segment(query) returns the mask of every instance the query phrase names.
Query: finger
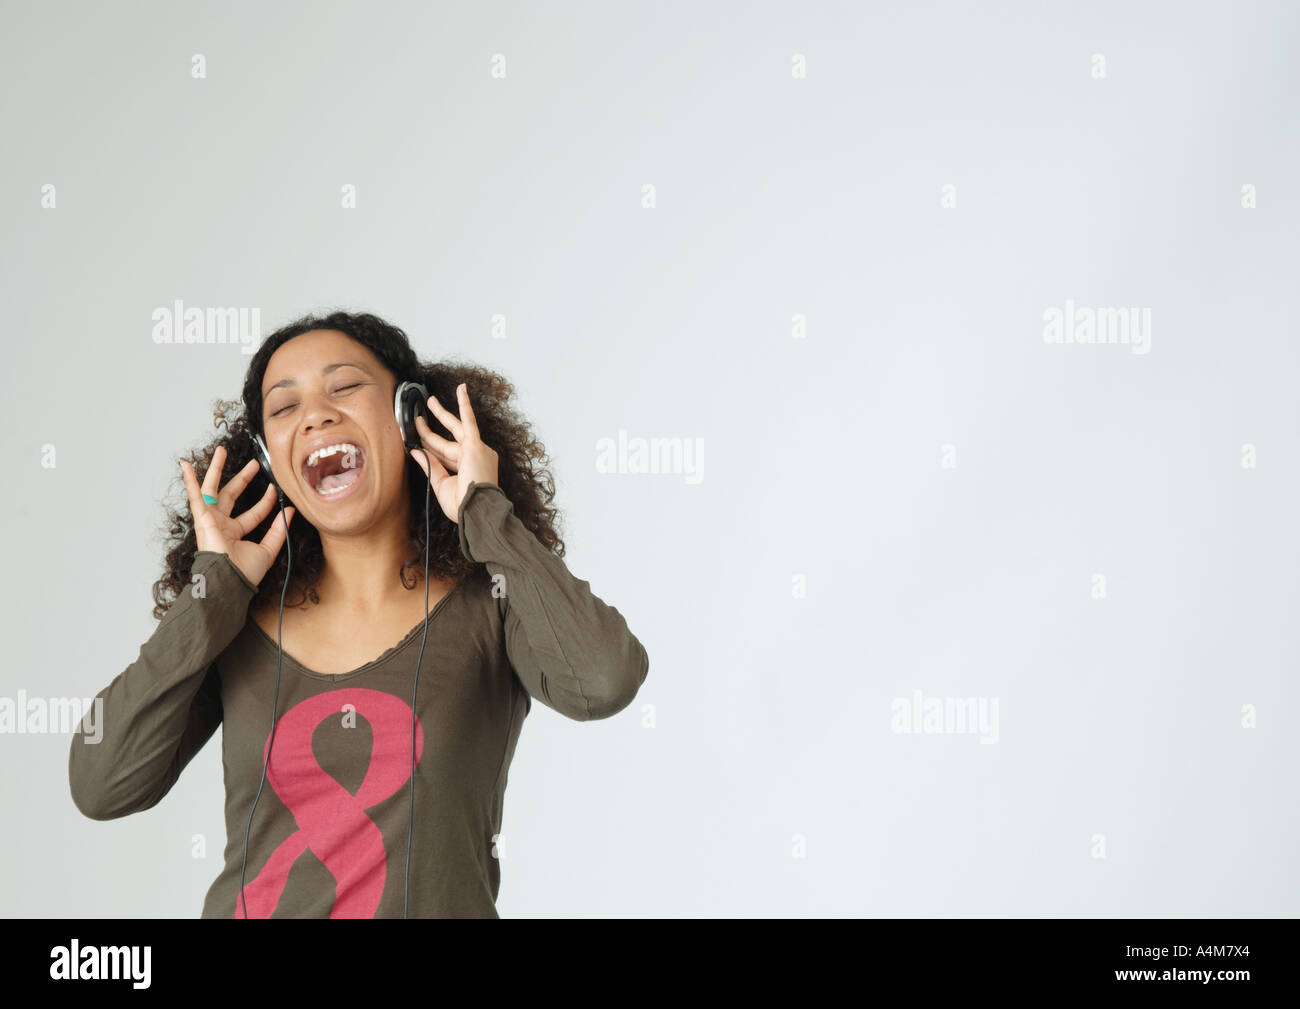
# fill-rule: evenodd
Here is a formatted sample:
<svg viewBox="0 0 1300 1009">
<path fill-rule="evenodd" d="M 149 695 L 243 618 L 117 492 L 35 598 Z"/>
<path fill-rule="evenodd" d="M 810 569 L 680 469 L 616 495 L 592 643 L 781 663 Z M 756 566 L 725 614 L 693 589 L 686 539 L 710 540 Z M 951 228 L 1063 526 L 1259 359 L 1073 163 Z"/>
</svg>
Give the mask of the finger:
<svg viewBox="0 0 1300 1009">
<path fill-rule="evenodd" d="M 260 545 L 269 550 L 273 561 L 284 545 L 287 534 L 287 523 L 291 522 L 295 514 L 294 506 L 286 506 L 283 513 L 283 519 L 277 514 L 269 529 L 260 541 Z"/>
<path fill-rule="evenodd" d="M 474 412 L 470 400 L 467 383 L 461 383 L 458 389 L 458 397 L 460 405 L 460 415 L 463 423 L 470 437 L 475 439 L 479 439 L 479 432 Z"/>
<path fill-rule="evenodd" d="M 202 486 L 202 493 L 213 498 L 219 497 L 220 480 L 226 457 L 226 451 L 224 446 L 218 446 L 206 471 Z"/>
<path fill-rule="evenodd" d="M 431 395 L 428 401 L 428 405 L 433 413 L 455 437 L 458 442 L 462 439 L 464 431 L 461 421 L 453 414 L 442 407 L 436 396 Z"/>
<path fill-rule="evenodd" d="M 241 470 L 227 482 L 218 495 L 219 500 L 217 507 L 226 515 L 231 515 L 235 503 L 245 490 L 257 471 L 257 465 L 256 460 L 249 460 Z"/>
<path fill-rule="evenodd" d="M 192 516 L 198 516 L 207 507 L 203 501 L 197 478 L 191 465 L 187 459 L 180 462 L 190 508 Z"/>
<path fill-rule="evenodd" d="M 428 463 L 432 462 L 435 466 L 433 478 L 438 478 L 458 472 L 458 468 L 439 456 L 436 452 L 428 453 L 421 446 L 411 450 L 411 454 L 419 467 L 424 471 L 425 475 L 429 477 L 430 469 Z"/>
<path fill-rule="evenodd" d="M 412 454 L 420 468 L 424 471 L 435 491 L 443 479 L 449 478 L 450 474 L 435 455 L 426 457 L 426 453 L 420 449 L 412 449 Z"/>
<path fill-rule="evenodd" d="M 233 518 L 239 529 L 241 539 L 255 529 L 265 518 L 277 499 L 274 487 L 268 484 L 261 498 L 240 515 Z"/>
<path fill-rule="evenodd" d="M 420 435 L 423 443 L 442 459 L 453 462 L 457 462 L 459 458 L 459 446 L 454 442 L 449 441 L 433 432 L 423 417 L 417 415 L 416 422 L 417 431 Z"/>
</svg>

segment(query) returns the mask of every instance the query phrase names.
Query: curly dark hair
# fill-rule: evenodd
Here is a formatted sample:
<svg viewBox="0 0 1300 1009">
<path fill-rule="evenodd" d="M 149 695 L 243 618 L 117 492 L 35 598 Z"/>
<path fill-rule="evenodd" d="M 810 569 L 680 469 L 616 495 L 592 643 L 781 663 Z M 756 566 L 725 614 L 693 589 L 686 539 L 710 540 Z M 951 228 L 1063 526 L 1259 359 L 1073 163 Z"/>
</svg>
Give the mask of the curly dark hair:
<svg viewBox="0 0 1300 1009">
<path fill-rule="evenodd" d="M 215 400 L 213 425 L 224 433 L 187 455 L 201 484 L 218 446 L 228 450 L 222 483 L 255 457 L 253 435 L 261 432 L 262 382 L 270 356 L 288 340 L 314 330 L 336 330 L 366 346 L 397 379 L 421 382 L 452 413 L 460 415 L 456 387 L 465 382 L 483 441 L 498 454 L 498 484 L 513 504 L 514 513 L 545 547 L 562 558 L 566 549 L 558 531 L 559 514 L 552 504 L 555 488 L 545 449 L 512 405 L 514 386 L 499 374 L 452 357 L 432 364 L 418 359 L 404 331 L 372 314 L 337 311 L 326 315 L 304 315 L 264 339 L 247 369 L 241 401 Z M 167 502 L 164 532 L 168 545 L 163 574 L 153 585 L 154 617 L 160 620 L 183 589 L 188 588 L 198 541 L 178 465 L 179 505 Z M 318 532 L 299 511 L 289 529 L 294 572 L 285 605 L 320 602 L 315 590 L 323 573 L 324 557 Z M 430 495 L 429 577 L 458 580 L 487 572 L 484 565 L 468 560 L 460 550 L 458 529 Z M 411 504 L 409 558 L 398 573 L 407 589 L 417 585 L 414 569 L 423 570 L 425 546 L 425 474 L 408 454 L 408 482 Z M 280 597 L 286 575 L 287 553 L 282 548 L 249 607 L 255 609 Z M 266 492 L 268 477 L 260 469 L 234 505 L 237 515 L 256 503 Z M 260 539 L 281 516 L 278 505 L 247 538 Z M 451 434 L 434 418 L 432 430 L 450 440 Z"/>
</svg>

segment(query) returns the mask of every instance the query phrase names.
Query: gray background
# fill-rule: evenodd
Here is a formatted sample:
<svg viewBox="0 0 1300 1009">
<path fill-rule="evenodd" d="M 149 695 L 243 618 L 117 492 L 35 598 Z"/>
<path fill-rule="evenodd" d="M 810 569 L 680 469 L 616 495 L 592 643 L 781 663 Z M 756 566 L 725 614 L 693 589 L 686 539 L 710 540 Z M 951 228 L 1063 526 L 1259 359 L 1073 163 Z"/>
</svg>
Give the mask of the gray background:
<svg viewBox="0 0 1300 1009">
<path fill-rule="evenodd" d="M 211 437 L 211 400 L 236 396 L 248 359 L 235 346 L 155 346 L 150 312 L 172 304 L 260 307 L 263 334 L 310 309 L 371 310 L 408 330 L 423 356 L 459 355 L 506 373 L 555 461 L 571 570 L 624 613 L 652 659 L 634 706 L 607 722 L 579 724 L 535 705 L 509 773 L 501 915 L 1273 915 L 1299 912 L 1295 858 L 1297 521 L 1296 279 L 1300 10 L 1293 3 L 837 4 L 801 3 L 4 4 L 1 48 L 4 347 L 4 660 L 0 695 L 91 696 L 127 665 L 153 630 L 149 589 L 161 566 L 160 498 L 176 486 L 178 452 Z M 0 912 L 7 915 L 197 916 L 224 842 L 219 744 L 215 736 L 156 809 L 107 824 L 82 818 L 68 796 L 66 735 L 1 735 Z M 1151 351 L 1044 343 L 1043 311 L 1066 302 L 1151 309 Z M 891 699 L 913 694 L 998 699 L 999 739 L 891 732 Z M 632 437 L 704 439 L 704 477 L 597 472 L 595 442 L 624 428 Z M 357 185 L 358 209 L 339 209 L 340 186 Z M 57 210 L 39 206 L 45 183 L 57 185 Z M 192 54 L 205 54 L 208 78 L 191 79 Z M 192 835 L 207 836 L 208 858 L 191 857 Z"/>
</svg>

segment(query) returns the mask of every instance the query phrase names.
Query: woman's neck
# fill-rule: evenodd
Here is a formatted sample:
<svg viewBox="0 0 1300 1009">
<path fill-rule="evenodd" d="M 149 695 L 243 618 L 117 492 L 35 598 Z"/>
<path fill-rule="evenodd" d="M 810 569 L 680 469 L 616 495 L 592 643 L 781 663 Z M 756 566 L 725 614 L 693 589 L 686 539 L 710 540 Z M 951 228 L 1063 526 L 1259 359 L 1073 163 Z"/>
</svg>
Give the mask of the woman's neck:
<svg viewBox="0 0 1300 1009">
<path fill-rule="evenodd" d="M 362 536 L 336 537 L 321 533 L 324 566 L 322 576 L 316 588 L 321 604 L 363 617 L 377 615 L 410 598 L 411 592 L 401 582 L 401 567 L 410 559 L 411 551 L 407 509 L 401 509 L 391 518 Z M 424 576 L 422 565 L 416 575 L 417 581 Z"/>
</svg>

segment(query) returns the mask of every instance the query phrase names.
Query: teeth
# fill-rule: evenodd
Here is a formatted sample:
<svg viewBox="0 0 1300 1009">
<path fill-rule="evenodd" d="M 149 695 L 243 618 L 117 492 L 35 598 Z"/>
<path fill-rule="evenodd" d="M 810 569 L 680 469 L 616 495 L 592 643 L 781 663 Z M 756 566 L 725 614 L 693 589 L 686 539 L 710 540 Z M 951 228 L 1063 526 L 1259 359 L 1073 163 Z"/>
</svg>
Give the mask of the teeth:
<svg viewBox="0 0 1300 1009">
<path fill-rule="evenodd" d="M 350 443 L 338 443 L 317 450 L 310 454 L 306 462 L 306 466 L 311 467 L 316 466 L 320 459 L 342 452 L 352 451 L 360 454 L 360 449 L 356 446 Z"/>
</svg>

